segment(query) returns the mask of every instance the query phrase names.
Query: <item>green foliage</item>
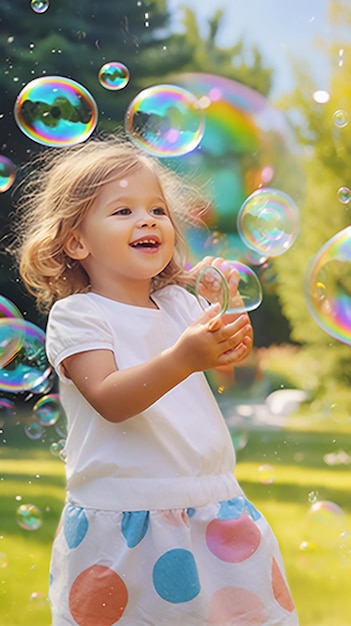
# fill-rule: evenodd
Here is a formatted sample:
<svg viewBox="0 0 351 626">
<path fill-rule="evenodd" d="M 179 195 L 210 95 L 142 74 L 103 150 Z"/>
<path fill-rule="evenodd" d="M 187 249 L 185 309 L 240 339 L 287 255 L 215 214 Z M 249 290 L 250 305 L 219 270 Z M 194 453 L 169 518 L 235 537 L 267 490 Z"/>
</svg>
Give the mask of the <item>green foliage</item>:
<svg viewBox="0 0 351 626">
<path fill-rule="evenodd" d="M 296 68 L 297 89 L 282 99 L 280 104 L 291 118 L 295 128 L 295 133 L 301 148 L 301 158 L 305 174 L 304 192 L 299 201 L 301 224 L 299 236 L 294 246 L 285 254 L 275 260 L 274 265 L 279 275 L 277 290 L 284 314 L 292 327 L 291 338 L 302 345 L 318 362 L 319 394 L 328 396 L 342 385 L 351 386 L 350 349 L 348 345 L 338 341 L 321 329 L 310 313 L 306 300 L 306 274 L 313 257 L 329 239 L 349 225 L 351 207 L 339 201 L 337 193 L 340 186 L 350 186 L 349 164 L 351 157 L 351 134 L 348 126 L 338 127 L 332 118 L 337 110 L 351 111 L 351 86 L 345 79 L 350 69 L 351 45 L 347 42 L 339 41 L 337 47 L 344 49 L 343 66 L 335 68 L 329 89 L 330 99 L 324 104 L 314 103 L 312 96 L 314 88 L 313 81 L 303 69 Z M 331 3 L 335 20 L 342 8 L 351 17 L 351 10 L 342 3 Z M 331 55 L 336 55 L 336 44 L 331 44 Z M 349 286 L 345 290 L 350 293 Z"/>
</svg>

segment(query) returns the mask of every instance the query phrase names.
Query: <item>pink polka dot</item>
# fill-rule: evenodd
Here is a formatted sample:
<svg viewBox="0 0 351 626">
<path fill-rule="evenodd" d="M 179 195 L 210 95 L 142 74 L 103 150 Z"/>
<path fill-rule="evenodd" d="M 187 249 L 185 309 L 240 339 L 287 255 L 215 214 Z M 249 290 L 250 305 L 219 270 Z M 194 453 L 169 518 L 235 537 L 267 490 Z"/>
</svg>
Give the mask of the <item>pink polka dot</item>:
<svg viewBox="0 0 351 626">
<path fill-rule="evenodd" d="M 272 564 L 272 583 L 273 593 L 276 600 L 286 611 L 292 612 L 295 607 L 288 588 L 278 565 L 275 559 L 273 559 Z"/>
<path fill-rule="evenodd" d="M 253 593 L 244 588 L 236 587 L 225 587 L 215 592 L 211 599 L 209 619 L 208 626 L 262 626 L 265 622 L 264 606 L 260 599 Z"/>
<path fill-rule="evenodd" d="M 128 592 L 125 584 L 119 575 L 111 569 L 107 567 L 99 565 L 93 565 L 82 572 L 75 580 L 71 588 L 69 600 L 70 611 L 74 619 L 79 626 L 111 626 L 122 617 L 128 601 Z"/>
<path fill-rule="evenodd" d="M 258 528 L 248 515 L 244 514 L 237 519 L 215 519 L 208 524 L 206 531 L 206 540 L 209 550 L 218 558 L 224 561 L 233 563 L 245 561 L 258 549 L 261 539 L 261 534 Z"/>
</svg>

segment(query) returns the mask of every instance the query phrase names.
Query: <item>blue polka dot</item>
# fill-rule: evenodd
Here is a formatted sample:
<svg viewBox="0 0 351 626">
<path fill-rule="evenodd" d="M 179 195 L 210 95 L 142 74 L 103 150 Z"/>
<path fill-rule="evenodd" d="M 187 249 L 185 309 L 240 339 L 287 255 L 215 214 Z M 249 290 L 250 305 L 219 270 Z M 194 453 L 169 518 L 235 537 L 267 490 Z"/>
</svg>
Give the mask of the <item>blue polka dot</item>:
<svg viewBox="0 0 351 626">
<path fill-rule="evenodd" d="M 133 512 L 124 512 L 123 515 L 121 530 L 129 548 L 133 548 L 142 540 L 146 533 L 149 525 L 149 511 L 135 511 Z"/>
<path fill-rule="evenodd" d="M 246 500 L 246 508 L 247 512 L 253 521 L 255 521 L 262 517 L 261 513 L 258 510 L 250 501 Z"/>
<path fill-rule="evenodd" d="M 244 497 L 238 497 L 227 500 L 229 501 L 224 501 L 220 503 L 220 508 L 217 515 L 217 519 L 237 519 L 241 517 L 245 510 L 246 503 Z"/>
<path fill-rule="evenodd" d="M 65 510 L 63 527 L 64 531 L 64 535 L 68 545 L 72 549 L 78 547 L 85 537 L 88 530 L 88 521 L 83 508 L 74 506 L 68 506 Z"/>
<path fill-rule="evenodd" d="M 227 501 L 221 501 L 220 506 L 217 516 L 218 519 L 239 519 L 244 513 L 248 514 L 253 521 L 255 521 L 261 517 L 261 515 L 251 502 L 249 502 L 244 496 L 238 496 L 240 497 L 233 498 Z"/>
<path fill-rule="evenodd" d="M 195 508 L 191 507 L 190 507 L 187 509 L 187 513 L 190 518 L 195 514 L 196 510 Z"/>
<path fill-rule="evenodd" d="M 200 593 L 200 583 L 197 569 L 194 557 L 190 551 L 183 549 L 172 549 L 161 556 L 156 562 L 153 571 L 153 583 L 156 591 L 161 598 L 167 601 L 175 604 L 189 601 L 195 598 Z"/>
</svg>

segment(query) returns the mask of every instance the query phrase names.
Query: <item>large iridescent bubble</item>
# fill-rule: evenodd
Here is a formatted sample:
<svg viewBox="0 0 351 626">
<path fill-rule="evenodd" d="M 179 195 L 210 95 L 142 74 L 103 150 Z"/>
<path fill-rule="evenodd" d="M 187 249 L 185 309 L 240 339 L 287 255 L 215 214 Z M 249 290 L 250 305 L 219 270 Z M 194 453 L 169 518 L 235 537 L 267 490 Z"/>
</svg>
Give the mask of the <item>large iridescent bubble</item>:
<svg viewBox="0 0 351 626">
<path fill-rule="evenodd" d="M 98 113 L 95 101 L 87 89 L 75 81 L 61 76 L 45 76 L 33 80 L 24 87 L 17 97 L 14 109 L 15 120 L 23 133 L 31 139 L 46 146 L 63 147 L 83 142 L 91 135 L 97 125 Z"/>
<path fill-rule="evenodd" d="M 269 186 L 283 189 L 290 194 L 298 188 L 302 195 L 304 184 L 303 174 L 291 148 L 293 137 L 285 116 L 281 111 L 272 106 L 262 94 L 234 80 L 212 74 L 192 72 L 172 75 L 172 83 L 190 91 L 196 98 L 204 113 L 205 121 L 204 134 L 198 147 L 190 153 L 182 156 L 178 159 L 169 159 L 168 164 L 173 168 L 192 177 L 196 176 L 196 184 L 204 185 L 208 190 L 212 207 L 203 217 L 210 229 L 233 235 L 232 247 L 244 248 L 237 232 L 237 214 L 244 200 L 255 190 L 261 186 Z"/>
<path fill-rule="evenodd" d="M 320 249 L 311 261 L 306 274 L 305 291 L 306 300 L 310 313 L 319 326 L 330 335 L 342 342 L 351 345 L 351 226 L 348 226 L 328 240 Z"/>
<path fill-rule="evenodd" d="M 192 151 L 199 145 L 204 131 L 204 115 L 196 97 L 189 91 L 174 85 L 163 84 L 148 88 L 140 92 L 133 100 L 128 107 L 125 119 L 125 128 L 132 140 L 149 153 L 159 157 L 180 156 Z"/>
</svg>

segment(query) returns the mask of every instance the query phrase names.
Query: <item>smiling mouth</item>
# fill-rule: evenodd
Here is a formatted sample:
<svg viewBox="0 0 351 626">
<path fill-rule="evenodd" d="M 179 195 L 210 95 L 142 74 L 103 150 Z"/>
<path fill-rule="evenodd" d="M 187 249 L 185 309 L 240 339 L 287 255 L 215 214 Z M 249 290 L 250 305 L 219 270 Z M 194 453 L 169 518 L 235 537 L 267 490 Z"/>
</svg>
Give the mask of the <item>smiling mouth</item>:
<svg viewBox="0 0 351 626">
<path fill-rule="evenodd" d="M 158 249 L 161 243 L 157 240 L 152 238 L 153 239 L 146 238 L 148 239 L 143 239 L 130 243 L 131 247 L 135 248 L 150 249 Z"/>
</svg>

